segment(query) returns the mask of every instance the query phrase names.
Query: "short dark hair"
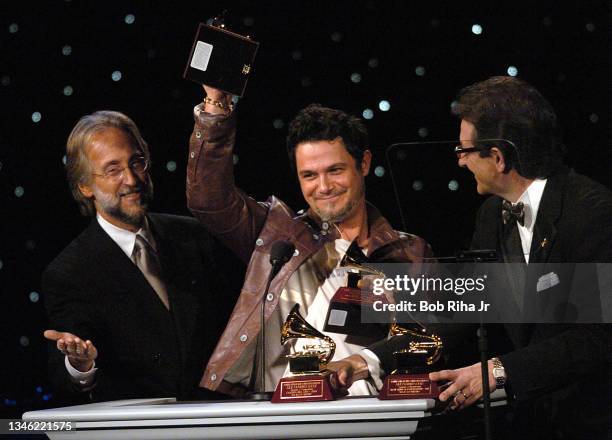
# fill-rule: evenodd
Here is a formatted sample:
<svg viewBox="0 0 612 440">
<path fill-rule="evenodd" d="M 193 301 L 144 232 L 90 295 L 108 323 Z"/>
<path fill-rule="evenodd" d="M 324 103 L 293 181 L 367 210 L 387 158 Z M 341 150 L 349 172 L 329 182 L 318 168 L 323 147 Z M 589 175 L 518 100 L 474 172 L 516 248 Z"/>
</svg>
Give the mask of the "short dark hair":
<svg viewBox="0 0 612 440">
<path fill-rule="evenodd" d="M 290 162 L 294 170 L 296 169 L 295 149 L 300 143 L 311 141 L 332 141 L 340 136 L 349 154 L 354 158 L 357 168 L 361 163 L 364 153 L 368 148 L 368 133 L 361 119 L 339 110 L 325 107 L 318 104 L 311 104 L 299 112 L 289 125 L 287 140 L 287 150 Z"/>
<path fill-rule="evenodd" d="M 507 139 L 515 145 L 517 150 L 507 143 L 494 144 L 503 152 L 506 163 L 506 172 L 514 168 L 521 176 L 528 178 L 544 178 L 551 174 L 563 161 L 564 150 L 556 115 L 551 105 L 533 86 L 518 78 L 506 76 L 496 76 L 469 86 L 460 91 L 452 111 L 454 115 L 475 125 L 477 139 Z M 488 155 L 488 150 L 480 153 L 483 157 Z"/>
</svg>

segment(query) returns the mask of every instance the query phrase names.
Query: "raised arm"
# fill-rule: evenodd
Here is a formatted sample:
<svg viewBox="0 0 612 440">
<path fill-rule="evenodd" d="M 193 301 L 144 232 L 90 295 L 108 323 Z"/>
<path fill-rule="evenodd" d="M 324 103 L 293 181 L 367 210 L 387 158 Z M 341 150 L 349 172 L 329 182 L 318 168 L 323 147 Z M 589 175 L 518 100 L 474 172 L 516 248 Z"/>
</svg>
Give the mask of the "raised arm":
<svg viewBox="0 0 612 440">
<path fill-rule="evenodd" d="M 230 106 L 231 96 L 215 89 L 204 87 L 207 94 L 204 102 L 194 108 L 195 127 L 191 136 L 187 172 L 187 199 L 188 207 L 195 217 L 246 263 L 250 259 L 256 239 L 263 225 L 268 209 L 265 204 L 259 203 L 242 192 L 235 185 L 233 170 L 233 151 L 235 139 L 235 115 Z"/>
</svg>

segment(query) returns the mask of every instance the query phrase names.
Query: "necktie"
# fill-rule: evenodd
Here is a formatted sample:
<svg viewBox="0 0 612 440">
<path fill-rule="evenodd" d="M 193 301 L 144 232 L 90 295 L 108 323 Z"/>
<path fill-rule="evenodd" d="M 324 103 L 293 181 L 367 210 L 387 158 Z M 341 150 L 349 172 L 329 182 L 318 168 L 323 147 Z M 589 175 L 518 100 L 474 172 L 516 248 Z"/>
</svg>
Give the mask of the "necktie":
<svg viewBox="0 0 612 440">
<path fill-rule="evenodd" d="M 141 271 L 148 282 L 157 294 L 160 299 L 168 311 L 170 307 L 166 288 L 161 276 L 161 269 L 157 255 L 153 248 L 150 245 L 141 235 L 136 235 L 136 239 L 132 255 L 132 259 L 136 265 Z"/>
<path fill-rule="evenodd" d="M 505 225 L 515 222 L 520 223 L 523 227 L 524 223 L 525 214 L 524 209 L 524 204 L 521 202 L 516 203 L 518 204 L 513 205 L 505 199 L 502 204 L 502 218 Z"/>
</svg>

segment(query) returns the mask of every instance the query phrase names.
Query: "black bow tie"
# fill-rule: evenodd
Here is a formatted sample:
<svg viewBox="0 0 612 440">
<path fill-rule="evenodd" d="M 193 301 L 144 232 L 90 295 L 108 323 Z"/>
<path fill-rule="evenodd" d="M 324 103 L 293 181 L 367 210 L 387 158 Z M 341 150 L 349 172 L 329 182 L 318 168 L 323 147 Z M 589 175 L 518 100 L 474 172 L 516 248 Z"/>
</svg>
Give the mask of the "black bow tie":
<svg viewBox="0 0 612 440">
<path fill-rule="evenodd" d="M 524 203 L 520 202 L 514 205 L 504 199 L 502 206 L 502 215 L 503 223 L 506 224 L 517 221 L 522 226 L 524 226 L 524 219 L 525 215 L 524 210 Z"/>
</svg>

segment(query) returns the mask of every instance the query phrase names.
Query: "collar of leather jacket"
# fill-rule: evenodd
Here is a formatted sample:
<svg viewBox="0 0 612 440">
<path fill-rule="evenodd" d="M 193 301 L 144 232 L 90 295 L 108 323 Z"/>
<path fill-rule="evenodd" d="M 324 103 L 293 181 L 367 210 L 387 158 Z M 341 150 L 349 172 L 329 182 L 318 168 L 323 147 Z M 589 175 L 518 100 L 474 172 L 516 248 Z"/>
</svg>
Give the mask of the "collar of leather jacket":
<svg viewBox="0 0 612 440">
<path fill-rule="evenodd" d="M 375 206 L 366 201 L 369 243 L 368 244 L 368 255 L 372 255 L 379 249 L 393 242 L 401 240 L 406 234 L 401 233 L 393 229 L 389 223 Z M 306 212 L 300 211 L 298 219 L 302 219 L 310 225 L 314 229 L 329 234 L 330 239 L 336 239 L 340 238 L 338 231 L 326 222 L 322 222 L 319 216 L 313 210 L 309 208 Z"/>
</svg>

